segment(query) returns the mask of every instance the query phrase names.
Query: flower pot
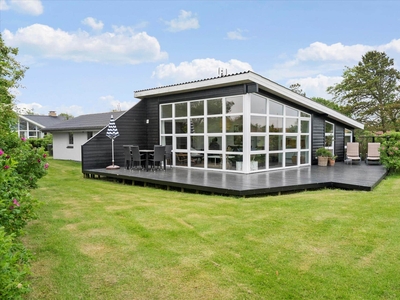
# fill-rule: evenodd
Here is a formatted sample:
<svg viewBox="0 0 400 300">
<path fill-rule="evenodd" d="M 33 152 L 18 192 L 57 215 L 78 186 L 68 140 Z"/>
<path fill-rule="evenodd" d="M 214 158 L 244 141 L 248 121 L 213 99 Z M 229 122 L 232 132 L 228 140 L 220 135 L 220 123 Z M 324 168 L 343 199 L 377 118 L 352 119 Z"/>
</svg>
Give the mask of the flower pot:
<svg viewBox="0 0 400 300">
<path fill-rule="evenodd" d="M 328 157 L 318 156 L 318 166 L 327 166 L 328 164 Z"/>
<path fill-rule="evenodd" d="M 328 161 L 330 166 L 334 166 L 335 164 L 335 160 L 333 159 L 329 159 Z"/>
<path fill-rule="evenodd" d="M 250 164 L 251 171 L 252 171 L 258 170 L 258 161 L 251 161 L 251 166 Z"/>
</svg>

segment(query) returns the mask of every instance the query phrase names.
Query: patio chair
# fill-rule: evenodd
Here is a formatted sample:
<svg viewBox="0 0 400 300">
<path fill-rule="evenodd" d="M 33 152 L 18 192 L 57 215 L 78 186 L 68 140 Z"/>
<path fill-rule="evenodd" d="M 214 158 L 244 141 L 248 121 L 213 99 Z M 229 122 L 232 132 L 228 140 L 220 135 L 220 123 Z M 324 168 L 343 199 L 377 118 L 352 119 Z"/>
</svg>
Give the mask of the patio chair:
<svg viewBox="0 0 400 300">
<path fill-rule="evenodd" d="M 124 152 L 124 163 L 125 169 L 128 169 L 128 171 L 131 167 L 132 161 L 131 150 L 131 146 L 125 145 L 123 146 Z"/>
<path fill-rule="evenodd" d="M 379 150 L 380 146 L 380 143 L 368 143 L 367 155 L 365 160 L 366 164 L 375 163 L 380 164 L 380 154 Z"/>
<path fill-rule="evenodd" d="M 158 166 L 160 170 L 162 166 L 163 165 L 161 164 L 165 162 L 165 146 L 161 146 L 157 145 L 158 146 L 154 146 L 154 156 L 148 160 L 151 162 L 151 166 L 153 171 L 155 171 L 157 166 Z"/>
<path fill-rule="evenodd" d="M 348 142 L 347 145 L 346 160 L 350 160 L 352 162 L 350 163 L 356 162 L 360 163 L 361 161 L 359 150 L 359 143 L 357 142 Z"/>
<path fill-rule="evenodd" d="M 172 145 L 166 145 L 165 148 L 165 160 L 168 165 L 168 161 L 171 168 L 172 163 Z"/>
<path fill-rule="evenodd" d="M 131 158 L 132 156 L 131 163 L 131 167 L 132 169 L 136 167 L 138 169 L 143 169 L 143 164 L 142 155 L 144 154 L 140 154 L 139 147 L 140 146 L 132 146 L 131 149 Z"/>
</svg>

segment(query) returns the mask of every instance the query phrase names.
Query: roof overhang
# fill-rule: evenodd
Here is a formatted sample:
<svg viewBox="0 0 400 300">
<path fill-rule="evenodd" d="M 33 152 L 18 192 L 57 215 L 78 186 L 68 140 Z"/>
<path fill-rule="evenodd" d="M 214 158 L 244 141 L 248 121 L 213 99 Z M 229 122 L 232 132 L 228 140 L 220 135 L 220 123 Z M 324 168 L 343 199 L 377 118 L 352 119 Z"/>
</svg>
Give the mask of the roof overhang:
<svg viewBox="0 0 400 300">
<path fill-rule="evenodd" d="M 46 127 L 42 124 L 38 123 L 34 121 L 29 118 L 26 117 L 22 115 L 19 115 L 19 119 L 20 118 L 28 122 L 37 126 L 42 129 Z"/>
<path fill-rule="evenodd" d="M 259 89 L 261 89 L 298 105 L 306 108 L 318 114 L 325 114 L 330 118 L 338 121 L 353 128 L 364 129 L 364 125 L 361 123 L 338 112 L 330 108 L 316 102 L 308 98 L 298 94 L 289 89 L 255 73 L 250 71 L 242 73 L 213 78 L 211 79 L 203 80 L 168 86 L 145 90 L 137 91 L 134 94 L 135 97 L 141 99 L 152 97 L 189 92 L 222 87 L 231 86 L 235 84 L 239 84 L 254 83 L 258 84 Z"/>
</svg>

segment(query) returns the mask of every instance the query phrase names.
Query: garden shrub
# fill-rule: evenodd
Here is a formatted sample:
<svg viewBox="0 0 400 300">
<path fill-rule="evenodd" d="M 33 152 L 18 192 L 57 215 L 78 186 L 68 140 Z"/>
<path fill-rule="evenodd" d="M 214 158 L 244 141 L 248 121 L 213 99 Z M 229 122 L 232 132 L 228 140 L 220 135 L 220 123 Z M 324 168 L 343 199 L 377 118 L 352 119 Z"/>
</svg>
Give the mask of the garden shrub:
<svg viewBox="0 0 400 300">
<path fill-rule="evenodd" d="M 8 235 L 0 225 L 0 299 L 23 299 L 22 295 L 26 294 L 29 290 L 29 286 L 27 282 L 25 282 L 26 275 L 29 274 L 29 264 L 30 256 L 23 246 L 23 245 L 17 242 L 13 234 Z"/>
<path fill-rule="evenodd" d="M 389 173 L 393 173 L 400 172 L 400 132 L 395 132 L 389 133 L 383 135 L 380 139 L 381 145 L 380 152 L 381 162 L 387 169 Z"/>
<path fill-rule="evenodd" d="M 2 133 L 0 141 L 0 299 L 22 299 L 21 296 L 29 291 L 29 284 L 22 282 L 29 270 L 29 253 L 18 239 L 27 223 L 36 217 L 36 213 L 38 205 L 38 201 L 32 197 L 29 191 L 37 186 L 37 181 L 46 174 L 49 166 L 46 160 L 47 155 L 43 148 L 35 148 L 24 139 L 20 139 L 15 133 Z"/>
</svg>

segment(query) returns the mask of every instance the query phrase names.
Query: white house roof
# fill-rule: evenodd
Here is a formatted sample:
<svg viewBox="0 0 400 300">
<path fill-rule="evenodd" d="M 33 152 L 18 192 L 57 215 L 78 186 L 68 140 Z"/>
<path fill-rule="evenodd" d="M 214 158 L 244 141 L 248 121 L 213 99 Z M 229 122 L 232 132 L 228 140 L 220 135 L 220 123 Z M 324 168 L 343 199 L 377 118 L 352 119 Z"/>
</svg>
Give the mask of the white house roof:
<svg viewBox="0 0 400 300">
<path fill-rule="evenodd" d="M 161 96 L 201 90 L 212 88 L 231 86 L 235 84 L 256 83 L 260 89 L 280 97 L 288 101 L 307 108 L 312 111 L 319 114 L 325 114 L 332 119 L 339 121 L 353 128 L 363 129 L 365 125 L 332 109 L 296 93 L 289 89 L 251 71 L 250 71 L 240 73 L 218 77 L 172 85 L 166 86 L 143 90 L 135 91 L 134 95 L 136 98 L 143 99 L 148 97 Z"/>
</svg>

